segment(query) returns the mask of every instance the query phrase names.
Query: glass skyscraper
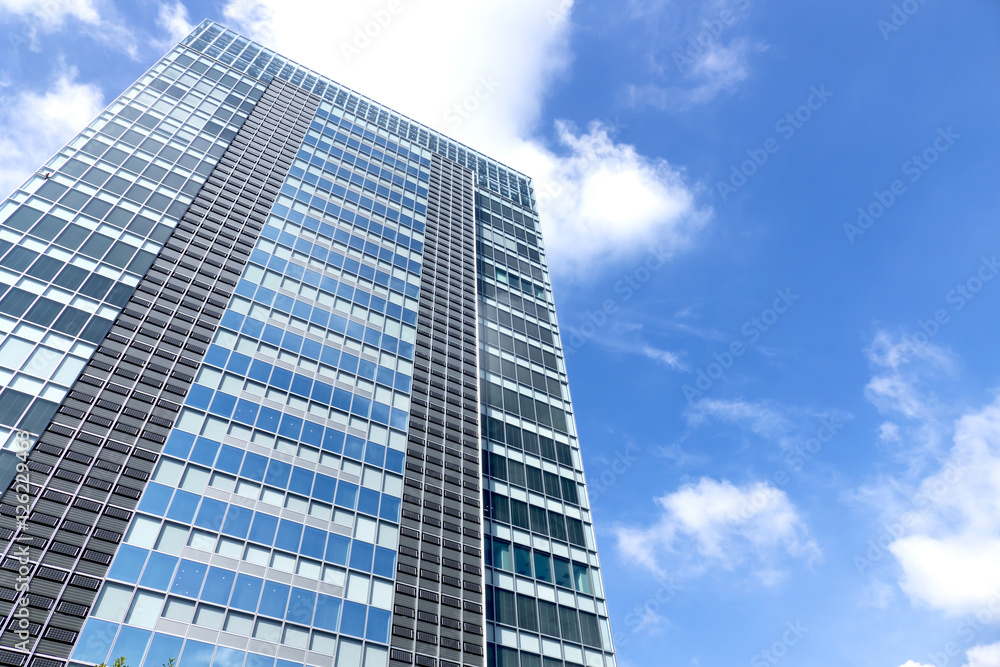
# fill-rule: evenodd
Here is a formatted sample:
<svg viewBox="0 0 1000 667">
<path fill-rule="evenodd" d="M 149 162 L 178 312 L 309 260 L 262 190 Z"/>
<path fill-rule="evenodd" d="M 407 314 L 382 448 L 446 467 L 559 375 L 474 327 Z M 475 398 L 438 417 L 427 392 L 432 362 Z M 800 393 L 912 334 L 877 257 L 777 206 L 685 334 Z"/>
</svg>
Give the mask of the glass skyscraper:
<svg viewBox="0 0 1000 667">
<path fill-rule="evenodd" d="M 180 667 L 419 666 L 613 667 L 613 645 L 539 223 L 529 178 L 212 22 L 205 21 L 0 206 L 0 601 L 0 666 L 79 667 L 126 656 L 131 667 L 177 660 Z"/>
</svg>

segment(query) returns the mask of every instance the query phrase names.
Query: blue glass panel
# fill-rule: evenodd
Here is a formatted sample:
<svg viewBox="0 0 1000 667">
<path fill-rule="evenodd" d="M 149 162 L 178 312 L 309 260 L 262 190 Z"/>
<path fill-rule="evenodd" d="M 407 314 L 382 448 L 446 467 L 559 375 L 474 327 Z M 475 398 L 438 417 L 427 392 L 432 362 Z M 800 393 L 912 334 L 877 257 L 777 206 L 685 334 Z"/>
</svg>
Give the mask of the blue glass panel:
<svg viewBox="0 0 1000 667">
<path fill-rule="evenodd" d="M 209 466 L 213 464 L 221 443 L 203 437 L 199 437 L 191 453 L 190 460 Z"/>
<path fill-rule="evenodd" d="M 344 481 L 340 481 L 337 488 L 335 504 L 344 507 L 351 509 L 355 508 L 358 486 Z"/>
<path fill-rule="evenodd" d="M 371 572 L 372 568 L 372 562 L 374 549 L 374 545 L 358 540 L 352 540 L 350 560 L 350 567 L 367 572 Z"/>
<path fill-rule="evenodd" d="M 221 368 L 225 367 L 230 351 L 212 343 L 204 359 L 204 363 Z M 225 316 L 223 319 L 223 325 L 238 331 L 241 317 L 237 315 L 238 320 L 234 324 L 225 324 Z"/>
<path fill-rule="evenodd" d="M 360 417 L 368 418 L 371 407 L 372 400 L 356 394 L 352 403 L 351 413 Z"/>
<path fill-rule="evenodd" d="M 203 667 L 211 664 L 212 657 L 215 649 L 214 645 L 189 639 L 185 643 L 180 659 L 177 660 L 178 665 L 198 665 Z"/>
<path fill-rule="evenodd" d="M 228 535 L 245 538 L 248 532 L 254 513 L 253 511 L 239 506 L 231 505 L 226 516 L 225 522 L 223 525 L 222 532 Z"/>
<path fill-rule="evenodd" d="M 301 437 L 301 441 L 305 443 L 316 447 L 320 447 L 322 442 L 324 430 L 323 426 L 317 423 L 306 420 L 304 423 L 303 431 Z"/>
<path fill-rule="evenodd" d="M 361 488 L 359 494 L 357 511 L 374 516 L 378 515 L 379 499 L 379 493 L 373 489 Z"/>
<path fill-rule="evenodd" d="M 385 466 L 388 470 L 399 473 L 402 473 L 403 469 L 405 454 L 399 451 L 389 449 L 387 453 Z"/>
<path fill-rule="evenodd" d="M 278 523 L 278 518 L 274 516 L 261 512 L 255 512 L 252 527 L 248 538 L 252 541 L 268 545 L 274 544 L 274 538 Z"/>
<path fill-rule="evenodd" d="M 221 392 L 217 392 L 213 401 L 209 412 L 220 416 L 227 417 L 231 416 L 236 405 L 237 397 Z"/>
<path fill-rule="evenodd" d="M 312 379 L 305 376 L 295 373 L 295 377 L 292 380 L 291 392 L 299 396 L 308 397 L 312 389 Z"/>
<path fill-rule="evenodd" d="M 341 603 L 341 599 L 319 593 L 316 604 L 315 619 L 313 623 L 316 627 L 334 632 L 337 630 L 337 625 Z"/>
<path fill-rule="evenodd" d="M 237 404 L 234 414 L 234 419 L 244 424 L 251 425 L 256 421 L 260 406 L 250 401 L 244 399 L 240 399 Z"/>
<path fill-rule="evenodd" d="M 275 367 L 271 375 L 269 382 L 271 385 L 283 389 L 287 389 L 290 385 L 293 374 L 292 372 L 286 369 Z"/>
<path fill-rule="evenodd" d="M 150 557 L 140 582 L 141 586 L 152 588 L 163 591 L 167 590 L 173 578 L 175 568 L 179 560 L 178 557 L 153 551 Z"/>
<path fill-rule="evenodd" d="M 369 640 L 385 643 L 388 643 L 388 636 L 390 615 L 390 611 L 370 607 L 368 613 L 368 619 L 366 637 Z"/>
<path fill-rule="evenodd" d="M 250 366 L 249 375 L 250 378 L 261 382 L 267 382 L 268 379 L 272 370 L 272 366 L 261 360 L 254 360 Z"/>
<path fill-rule="evenodd" d="M 174 520 L 189 524 L 194 516 L 200 500 L 200 496 L 183 490 L 177 490 L 172 501 L 167 517 Z"/>
<path fill-rule="evenodd" d="M 174 489 L 155 482 L 150 482 L 144 491 L 138 507 L 139 511 L 161 516 L 165 513 Z"/>
<path fill-rule="evenodd" d="M 392 408 L 389 425 L 393 428 L 405 431 L 407 428 L 408 415 L 406 411 L 400 409 Z M 404 378 L 407 376 L 399 376 Z"/>
<path fill-rule="evenodd" d="M 308 495 L 312 486 L 314 476 L 312 472 L 295 466 L 292 471 L 291 478 L 288 486 L 289 490 L 305 495 Z"/>
<path fill-rule="evenodd" d="M 193 384 L 185 402 L 186 404 L 202 409 L 207 409 L 211 401 L 213 394 L 213 390 L 198 384 Z"/>
<path fill-rule="evenodd" d="M 378 366 L 377 371 L 377 383 L 391 387 L 393 386 L 394 372 L 390 369 L 383 366 Z"/>
<path fill-rule="evenodd" d="M 345 433 L 337 430 L 329 428 L 325 430 L 323 444 L 323 449 L 329 451 L 337 453 L 342 451 L 345 438 Z"/>
<path fill-rule="evenodd" d="M 346 565 L 351 540 L 345 536 L 331 533 L 328 537 L 327 544 L 326 560 L 333 563 L 341 565 Z"/>
<path fill-rule="evenodd" d="M 377 575 L 392 578 L 395 568 L 396 553 L 393 549 L 389 549 L 384 547 L 375 547 L 375 560 L 372 572 Z"/>
<path fill-rule="evenodd" d="M 297 551 L 301 537 L 303 526 L 294 522 L 282 519 L 280 523 L 275 544 L 284 549 L 292 551 Z"/>
<path fill-rule="evenodd" d="M 313 384 L 313 388 L 311 398 L 316 401 L 326 404 L 330 402 L 332 396 L 333 386 L 317 381 Z"/>
<path fill-rule="evenodd" d="M 398 522 L 401 504 L 400 499 L 384 494 L 381 496 L 381 505 L 379 511 L 379 517 L 391 521 Z"/>
<path fill-rule="evenodd" d="M 239 471 L 244 455 L 244 451 L 238 448 L 228 445 L 224 445 L 215 465 L 216 469 L 235 474 Z"/>
<path fill-rule="evenodd" d="M 126 626 L 122 626 L 112 652 L 116 659 L 119 657 L 125 657 L 127 661 L 126 664 L 140 664 L 148 646 L 152 636 L 152 631 Z"/>
<path fill-rule="evenodd" d="M 209 570 L 202 593 L 201 599 L 223 605 L 227 604 L 231 593 L 236 573 L 228 570 L 213 566 Z"/>
<path fill-rule="evenodd" d="M 364 440 L 356 436 L 347 436 L 345 443 L 344 455 L 360 461 L 362 459 L 365 442 Z"/>
<path fill-rule="evenodd" d="M 240 472 L 241 476 L 257 481 L 262 481 L 266 470 L 269 459 L 261 455 L 255 453 L 247 452 L 245 456 L 242 468 Z"/>
<path fill-rule="evenodd" d="M 302 541 L 300 549 L 300 553 L 307 556 L 319 559 L 323 558 L 326 542 L 326 532 L 316 528 L 309 527 L 305 527 Z"/>
<path fill-rule="evenodd" d="M 386 448 L 383 446 L 372 442 L 368 442 L 365 451 L 365 462 L 381 467 L 383 466 Z"/>
<path fill-rule="evenodd" d="M 305 340 L 302 349 L 302 354 L 307 357 L 314 360 L 319 360 L 321 355 L 321 351 L 323 347 L 320 343 L 310 340 Z M 314 314 L 317 309 L 314 309 Z"/>
<path fill-rule="evenodd" d="M 357 367 L 359 360 L 357 356 L 344 352 L 341 355 L 340 368 L 353 374 L 357 374 Z"/>
<path fill-rule="evenodd" d="M 265 581 L 259 609 L 259 613 L 265 615 L 280 618 L 284 617 L 290 590 L 288 585 L 270 581 Z"/>
<path fill-rule="evenodd" d="M 264 323 L 249 317 L 244 320 L 242 332 L 251 337 L 255 338 L 259 338 L 264 328 Z"/>
<path fill-rule="evenodd" d="M 358 375 L 370 380 L 374 380 L 377 366 L 374 362 L 363 359 L 359 361 Z"/>
<path fill-rule="evenodd" d="M 192 597 L 197 597 L 203 581 L 207 567 L 205 564 L 183 559 L 178 567 L 171 590 L 171 592 Z"/>
<path fill-rule="evenodd" d="M 218 532 L 221 527 L 223 519 L 225 515 L 227 507 L 226 503 L 210 498 L 203 498 L 199 512 L 195 520 L 195 525 L 199 527 Z"/>
<path fill-rule="evenodd" d="M 232 600 L 229 604 L 237 609 L 252 612 L 256 611 L 261 589 L 264 585 L 264 580 L 258 577 L 252 577 L 247 574 L 240 574 L 236 579 L 236 584 L 233 588 L 233 596 Z"/>
<path fill-rule="evenodd" d="M 312 493 L 314 498 L 328 502 L 333 502 L 336 483 L 334 478 L 320 474 L 316 474 L 314 487 Z"/>
<path fill-rule="evenodd" d="M 277 431 L 277 426 L 280 421 L 281 413 L 278 411 L 271 408 L 261 407 L 256 426 L 261 429 L 266 430 L 273 433 Z"/>
<path fill-rule="evenodd" d="M 164 447 L 164 454 L 184 459 L 187 459 L 192 445 L 195 439 L 195 435 L 178 430 L 176 427 L 172 432 L 167 442 Z"/>
<path fill-rule="evenodd" d="M 367 608 L 365 605 L 348 601 L 343 602 L 343 611 L 340 629 L 341 633 L 360 638 L 364 638 L 364 631 Z"/>
<path fill-rule="evenodd" d="M 74 648 L 71 659 L 97 664 L 107 661 L 113 641 L 119 627 L 118 624 L 93 618 L 88 618 Z"/>
<path fill-rule="evenodd" d="M 291 470 L 291 465 L 272 459 L 269 463 L 264 483 L 284 489 L 287 485 Z"/>
<path fill-rule="evenodd" d="M 283 330 L 280 328 L 270 324 L 266 324 L 261 335 L 261 340 L 276 346 L 280 345 L 283 334 Z"/>
<path fill-rule="evenodd" d="M 283 436 L 297 440 L 299 437 L 302 429 L 303 421 L 301 418 L 287 414 L 283 415 L 279 429 L 279 433 Z"/>
<path fill-rule="evenodd" d="M 146 660 L 142 663 L 144 667 L 160 667 L 169 659 L 179 657 L 184 641 L 183 637 L 179 637 L 162 633 L 155 633 L 150 646 Z"/>
<path fill-rule="evenodd" d="M 323 362 L 332 366 L 338 366 L 340 357 L 339 351 L 328 346 L 323 346 L 321 355 L 321 359 Z"/>
<path fill-rule="evenodd" d="M 247 653 L 231 648 L 220 646 L 217 650 L 215 657 L 212 663 L 212 667 L 242 667 Z"/>
<path fill-rule="evenodd" d="M 335 388 L 333 394 L 331 405 L 342 410 L 349 410 L 351 401 L 353 396 L 349 391 L 339 388 Z"/>
<path fill-rule="evenodd" d="M 228 369 L 239 375 L 244 376 L 246 374 L 251 362 L 251 357 L 243 354 L 234 352 L 230 357 L 227 366 Z"/>
<path fill-rule="evenodd" d="M 149 551 L 127 544 L 120 547 L 108 573 L 109 578 L 115 579 L 135 584 L 138 580 Z"/>
<path fill-rule="evenodd" d="M 286 619 L 295 622 L 307 625 L 311 624 L 315 602 L 316 593 L 298 588 L 293 588 L 291 592 Z"/>
</svg>

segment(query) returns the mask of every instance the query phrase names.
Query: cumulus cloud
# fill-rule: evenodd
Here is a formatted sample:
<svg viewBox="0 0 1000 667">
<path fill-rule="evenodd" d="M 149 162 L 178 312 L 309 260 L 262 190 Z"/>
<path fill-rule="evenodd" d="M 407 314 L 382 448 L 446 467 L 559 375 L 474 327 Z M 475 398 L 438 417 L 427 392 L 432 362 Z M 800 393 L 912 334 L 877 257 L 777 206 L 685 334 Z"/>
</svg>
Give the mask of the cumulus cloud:
<svg viewBox="0 0 1000 667">
<path fill-rule="evenodd" d="M 97 86 L 76 81 L 75 69 L 62 67 L 54 82 L 46 90 L 38 91 L 31 90 L 12 95 L 0 95 L 0 193 L 5 196 L 21 185 L 31 173 L 31 169 L 47 161 L 55 150 L 88 124 L 104 107 L 103 94 Z"/>
<path fill-rule="evenodd" d="M 1000 642 L 989 645 L 982 645 L 974 647 L 967 651 L 967 663 L 964 667 L 995 667 L 1000 664 Z"/>
<path fill-rule="evenodd" d="M 696 205 L 694 187 L 688 184 L 683 171 L 663 160 L 642 155 L 635 147 L 617 140 L 606 125 L 594 122 L 582 131 L 563 121 L 551 127 L 539 123 L 548 85 L 567 72 L 572 60 L 568 44 L 572 3 L 568 0 L 514 0 L 504 3 L 474 3 L 446 0 L 417 8 L 412 0 L 400 0 L 394 12 L 381 0 L 322 6 L 302 0 L 230 0 L 223 10 L 227 20 L 237 28 L 298 61 L 512 166 L 533 178 L 542 217 L 550 266 L 554 272 L 578 275 L 593 271 L 596 261 L 616 259 L 650 245 L 668 254 L 684 247 L 710 214 Z M 300 21 L 307 12 L 313 20 Z"/>
<path fill-rule="evenodd" d="M 661 511 L 659 519 L 651 525 L 642 527 L 618 526 L 615 530 L 618 547 L 624 557 L 663 578 L 668 571 L 679 575 L 696 576 L 714 566 L 729 570 L 746 563 L 763 584 L 773 584 L 783 577 L 779 562 L 788 557 L 811 562 L 820 557 L 820 548 L 809 535 L 804 521 L 783 491 L 763 481 L 737 486 L 727 480 L 719 481 L 703 478 L 655 500 Z"/>
<path fill-rule="evenodd" d="M 1000 554 L 1000 398 L 993 403 L 960 418 L 955 424 L 952 449 L 938 471 L 922 480 L 919 484 L 917 510 L 905 516 L 910 532 L 891 544 L 890 549 L 902 569 L 900 585 L 914 602 L 952 614 L 972 613 L 1000 599 L 1000 572 L 996 567 Z M 995 620 L 1000 621 L 1000 615 L 994 614 Z"/>
</svg>

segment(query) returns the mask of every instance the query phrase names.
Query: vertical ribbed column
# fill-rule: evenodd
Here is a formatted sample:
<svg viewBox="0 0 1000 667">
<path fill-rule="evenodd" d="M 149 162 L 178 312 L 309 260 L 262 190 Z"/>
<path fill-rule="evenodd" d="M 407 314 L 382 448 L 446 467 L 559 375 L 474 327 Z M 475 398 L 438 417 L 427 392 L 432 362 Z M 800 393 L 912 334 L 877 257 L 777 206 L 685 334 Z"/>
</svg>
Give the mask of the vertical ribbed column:
<svg viewBox="0 0 1000 667">
<path fill-rule="evenodd" d="M 0 619 L 5 619 L 0 647 L 0 666 L 61 667 L 72 649 L 170 431 L 239 278 L 321 99 L 285 81 L 274 79 L 245 122 L 69 394 L 27 458 L 27 485 L 14 483 L 0 501 Z"/>
<path fill-rule="evenodd" d="M 422 667 L 484 665 L 483 546 L 480 495 L 478 364 L 474 199 L 473 172 L 437 155 L 432 155 L 426 234 L 415 355 L 415 365 L 392 634 L 391 665 L 414 664 Z"/>
</svg>

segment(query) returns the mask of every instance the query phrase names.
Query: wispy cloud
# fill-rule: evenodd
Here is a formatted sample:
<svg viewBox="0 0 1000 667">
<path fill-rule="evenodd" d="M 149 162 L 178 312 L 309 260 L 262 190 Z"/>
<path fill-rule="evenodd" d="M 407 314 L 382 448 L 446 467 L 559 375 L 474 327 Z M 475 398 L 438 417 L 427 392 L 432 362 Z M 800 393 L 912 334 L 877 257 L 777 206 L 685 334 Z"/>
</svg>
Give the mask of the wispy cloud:
<svg viewBox="0 0 1000 667">
<path fill-rule="evenodd" d="M 0 95 L 0 192 L 4 197 L 22 184 L 34 168 L 48 160 L 55 149 L 70 139 L 96 116 L 104 106 L 103 95 L 96 85 L 77 82 L 75 69 L 63 65 L 51 85 L 45 90 Z"/>
<path fill-rule="evenodd" d="M 39 48 L 38 38 L 41 33 L 54 33 L 62 30 L 69 24 L 74 22 L 82 28 L 84 33 L 110 47 L 124 52 L 134 59 L 138 54 L 138 43 L 132 31 L 125 26 L 113 4 L 107 0 L 0 0 L 0 13 L 7 13 L 21 18 L 21 25 L 10 28 L 6 40 L 9 46 L 15 47 L 24 44 L 34 49 Z"/>
<path fill-rule="evenodd" d="M 645 527 L 619 526 L 615 529 L 618 548 L 624 557 L 662 578 L 669 573 L 681 576 L 698 576 L 714 566 L 730 570 L 746 564 L 764 586 L 774 584 L 782 578 L 782 568 L 787 557 L 811 563 L 820 557 L 820 548 L 809 535 L 804 521 L 783 491 L 765 482 L 754 482 L 738 487 L 729 481 L 704 478 L 655 500 L 662 512 L 656 522 Z"/>
<path fill-rule="evenodd" d="M 156 24 L 167 36 L 159 43 L 166 47 L 172 46 L 184 38 L 193 30 L 194 26 L 190 21 L 189 13 L 185 5 L 180 0 L 175 0 L 171 2 L 160 2 L 158 10 Z"/>
</svg>

